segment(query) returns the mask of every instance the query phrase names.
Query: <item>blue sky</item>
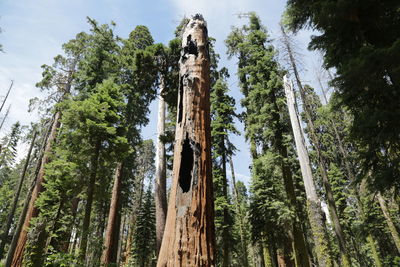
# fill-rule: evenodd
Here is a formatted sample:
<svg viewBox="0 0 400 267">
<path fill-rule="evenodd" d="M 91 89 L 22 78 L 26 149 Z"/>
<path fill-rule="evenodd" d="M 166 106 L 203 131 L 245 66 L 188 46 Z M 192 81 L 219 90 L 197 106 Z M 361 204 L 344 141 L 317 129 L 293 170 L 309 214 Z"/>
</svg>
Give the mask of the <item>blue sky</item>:
<svg viewBox="0 0 400 267">
<path fill-rule="evenodd" d="M 154 0 L 150 1 L 130 0 L 0 0 L 0 26 L 3 31 L 0 35 L 0 43 L 4 46 L 5 53 L 0 53 L 0 96 L 4 96 L 11 80 L 14 80 L 14 88 L 7 103 L 12 105 L 6 127 L 2 129 L 3 135 L 16 120 L 26 124 L 37 119 L 37 115 L 28 113 L 27 108 L 30 99 L 41 95 L 38 89 L 33 85 L 41 79 L 41 64 L 51 64 L 53 57 L 61 52 L 61 45 L 73 37 L 79 32 L 88 30 L 86 15 L 102 23 L 116 22 L 116 33 L 122 37 L 127 37 L 129 33 L 137 25 L 146 25 L 150 30 L 156 42 L 166 43 L 173 38 L 174 29 L 184 15 L 189 16 L 196 13 L 202 13 L 207 22 L 209 35 L 216 38 L 216 50 L 221 56 L 220 67 L 226 66 L 229 70 L 231 75 L 229 82 L 231 94 L 236 100 L 239 111 L 241 97 L 236 76 L 235 60 L 228 60 L 225 53 L 224 41 L 231 30 L 231 26 L 238 26 L 248 22 L 244 19 L 239 19 L 238 14 L 254 11 L 259 15 L 263 23 L 267 28 L 272 39 L 276 39 L 280 36 L 278 24 L 285 5 L 285 0 L 182 0 Z M 235 170 L 239 179 L 248 183 L 250 174 L 249 167 L 251 161 L 248 146 L 243 136 L 231 136 L 233 141 L 239 150 L 234 158 Z M 311 32 L 300 32 L 297 37 L 299 48 L 302 49 L 304 66 L 303 70 L 305 82 L 314 83 L 311 72 L 318 63 L 318 55 L 306 50 Z M 151 104 L 150 124 L 143 129 L 143 137 L 155 139 L 156 135 L 157 100 Z M 238 122 L 237 126 L 243 134 L 243 126 Z"/>
</svg>

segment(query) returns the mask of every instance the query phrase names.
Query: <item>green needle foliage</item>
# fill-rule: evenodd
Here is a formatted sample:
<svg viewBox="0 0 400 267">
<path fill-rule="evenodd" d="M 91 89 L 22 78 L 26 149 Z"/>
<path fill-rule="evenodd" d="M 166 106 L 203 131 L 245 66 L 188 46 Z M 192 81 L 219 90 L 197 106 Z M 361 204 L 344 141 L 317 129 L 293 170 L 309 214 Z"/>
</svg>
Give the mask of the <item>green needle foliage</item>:
<svg viewBox="0 0 400 267">
<path fill-rule="evenodd" d="M 243 116 L 246 132 L 246 138 L 250 143 L 250 149 L 253 160 L 252 171 L 252 192 L 250 208 L 250 218 L 254 241 L 263 247 L 268 247 L 268 241 L 273 255 L 269 258 L 275 261 L 277 253 L 283 253 L 288 257 L 285 261 L 290 261 L 292 242 L 295 244 L 293 256 L 305 266 L 309 266 L 304 239 L 297 222 L 298 212 L 291 167 L 289 161 L 288 150 L 292 145 L 288 117 L 284 100 L 284 94 L 282 82 L 282 77 L 284 73 L 278 64 L 276 58 L 276 51 L 268 39 L 267 31 L 261 24 L 260 19 L 253 13 L 248 13 L 249 24 L 239 28 L 234 28 L 226 41 L 229 57 L 236 56 L 238 60 L 238 74 L 241 90 L 244 96 L 242 102 L 245 112 Z M 262 249 L 259 256 L 263 262 Z"/>
<path fill-rule="evenodd" d="M 226 82 L 227 70 L 223 68 L 211 91 L 211 126 L 213 169 L 214 190 L 215 212 L 215 220 L 217 243 L 218 252 L 217 261 L 218 266 L 232 266 L 232 254 L 235 248 L 235 243 L 237 243 L 233 236 L 233 208 L 231 204 L 231 199 L 229 191 L 227 176 L 227 169 L 228 159 L 231 158 L 236 149 L 233 144 L 229 141 L 229 134 L 239 134 L 234 125 L 235 111 L 235 101 L 232 97 L 228 95 L 228 87 Z"/>
<path fill-rule="evenodd" d="M 340 99 L 338 104 L 347 106 L 354 118 L 351 128 L 351 133 L 355 143 L 360 148 L 362 168 L 362 179 L 368 175 L 369 183 L 377 190 L 394 188 L 398 191 L 400 187 L 400 158 L 399 154 L 400 142 L 400 128 L 396 127 L 400 113 L 400 104 L 399 86 L 400 70 L 397 65 L 400 53 L 400 32 L 399 5 L 398 1 L 340 1 L 318 0 L 314 1 L 294 0 L 289 0 L 287 4 L 287 13 L 290 26 L 295 31 L 305 28 L 309 28 L 319 31 L 313 36 L 309 45 L 311 49 L 323 51 L 325 66 L 336 70 L 336 76 L 332 83 L 337 89 Z"/>
</svg>

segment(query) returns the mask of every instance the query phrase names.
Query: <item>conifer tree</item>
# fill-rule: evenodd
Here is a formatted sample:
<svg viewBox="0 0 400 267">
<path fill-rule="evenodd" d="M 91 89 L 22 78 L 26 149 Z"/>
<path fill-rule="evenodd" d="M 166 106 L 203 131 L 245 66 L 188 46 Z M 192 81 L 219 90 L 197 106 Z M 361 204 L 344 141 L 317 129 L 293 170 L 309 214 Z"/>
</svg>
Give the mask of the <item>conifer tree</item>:
<svg viewBox="0 0 400 267">
<path fill-rule="evenodd" d="M 86 40 L 86 35 L 78 35 L 77 38 L 64 45 L 63 49 L 68 57 L 59 56 L 55 57 L 55 62 L 52 67 L 45 65 L 42 66 L 43 70 L 42 74 L 43 78 L 36 86 L 48 92 L 49 95 L 47 99 L 40 103 L 56 103 L 60 102 L 70 94 L 72 88 L 78 62 L 82 52 L 83 45 Z M 14 266 L 21 266 L 23 259 L 24 252 L 27 240 L 28 228 L 31 222 L 31 219 L 37 217 L 39 212 L 35 205 L 37 199 L 44 189 L 43 184 L 44 184 L 45 166 L 50 160 L 50 154 L 52 150 L 53 143 L 55 142 L 62 115 L 60 110 L 55 110 L 53 116 L 51 129 L 46 142 L 47 142 L 36 179 L 36 183 L 30 198 L 27 212 L 24 220 L 24 224 L 19 235 L 17 245 L 15 249 L 12 261 Z"/>
<path fill-rule="evenodd" d="M 398 18 L 398 4 L 395 0 L 383 3 L 378 1 L 356 2 L 349 1 L 343 2 L 320 0 L 310 3 L 299 0 L 288 0 L 287 5 L 288 18 L 292 29 L 297 31 L 303 28 L 309 28 L 318 31 L 309 44 L 310 49 L 323 51 L 325 68 L 335 68 L 336 76 L 332 82 L 337 89 L 341 100 L 337 104 L 346 106 L 354 117 L 351 127 L 352 136 L 360 150 L 363 176 L 367 178 L 373 189 L 382 190 L 388 188 L 400 189 L 399 178 L 400 174 L 399 153 L 399 127 L 393 127 L 396 123 L 399 116 L 399 70 L 397 62 L 393 59 L 398 57 L 400 45 L 400 22 Z"/>
<path fill-rule="evenodd" d="M 279 250 L 283 251 L 288 265 L 290 261 L 291 242 L 294 242 L 294 257 L 297 263 L 302 266 L 310 266 L 304 237 L 300 225 L 297 221 L 298 211 L 292 173 L 288 160 L 288 147 L 292 145 L 287 141 L 289 136 L 288 119 L 287 113 L 283 103 L 283 88 L 281 78 L 283 73 L 274 57 L 276 52 L 267 39 L 267 34 L 259 19 L 254 13 L 249 13 L 249 24 L 240 29 L 234 28 L 226 41 L 228 48 L 228 56 L 238 56 L 238 71 L 240 86 L 244 97 L 242 104 L 246 109 L 244 120 L 246 128 L 246 137 L 250 143 L 253 162 L 252 172 L 253 178 L 253 188 L 252 213 L 251 217 L 258 221 L 252 221 L 253 227 L 260 227 L 255 229 L 253 233 L 265 233 L 260 241 L 260 234 L 254 236 L 260 244 L 263 240 L 280 241 Z M 278 224 L 278 217 L 281 222 L 284 217 L 285 224 L 290 225 L 289 232 L 286 226 L 281 233 L 267 233 L 268 228 L 270 229 Z M 278 237 L 272 237 L 271 234 L 283 234 Z M 265 218 L 269 221 L 260 221 L 260 218 Z M 282 192 L 286 192 L 286 196 L 282 196 Z M 272 210 L 276 214 L 269 214 Z M 270 189 L 271 193 L 265 194 Z"/>
<path fill-rule="evenodd" d="M 233 144 L 229 141 L 229 134 L 239 134 L 234 125 L 235 111 L 235 101 L 232 97 L 228 95 L 228 87 L 226 81 L 228 74 L 226 69 L 222 69 L 219 74 L 219 78 L 215 83 L 211 91 L 211 129 L 212 145 L 214 191 L 215 207 L 215 218 L 216 234 L 217 238 L 216 243 L 219 250 L 217 256 L 217 264 L 221 264 L 221 266 L 231 266 L 235 241 L 232 234 L 233 226 L 233 217 L 227 177 L 227 166 L 229 158 L 231 158 L 235 148 Z"/>
<path fill-rule="evenodd" d="M 298 156 L 305 188 L 307 197 L 307 203 L 308 215 L 315 244 L 316 255 L 320 266 L 332 266 L 332 262 L 330 254 L 329 247 L 325 226 L 323 219 L 323 213 L 313 178 L 309 156 L 305 145 L 305 141 L 296 109 L 295 103 L 296 103 L 292 84 L 287 79 L 285 75 L 284 77 L 285 93 L 292 126 Z"/>
<path fill-rule="evenodd" d="M 154 266 L 155 252 L 156 245 L 155 242 L 156 238 L 155 233 L 155 211 L 154 198 L 151 186 L 148 186 L 144 195 L 143 202 L 141 206 L 137 212 L 137 218 L 135 228 L 133 235 L 132 257 L 131 261 L 128 266 L 138 266 L 143 267 Z"/>
<path fill-rule="evenodd" d="M 2 230 L 2 234 L 3 236 L 0 242 L 0 260 L 3 256 L 5 246 L 8 241 L 8 237 L 11 225 L 13 221 L 16 211 L 18 203 L 22 188 L 24 184 L 25 179 L 30 161 L 33 148 L 35 144 L 37 133 L 35 129 L 31 142 L 25 161 L 23 168 L 21 172 L 19 180 L 15 190 L 13 201 L 11 206 L 11 210 L 9 211 L 7 216 L 7 220 Z"/>
</svg>

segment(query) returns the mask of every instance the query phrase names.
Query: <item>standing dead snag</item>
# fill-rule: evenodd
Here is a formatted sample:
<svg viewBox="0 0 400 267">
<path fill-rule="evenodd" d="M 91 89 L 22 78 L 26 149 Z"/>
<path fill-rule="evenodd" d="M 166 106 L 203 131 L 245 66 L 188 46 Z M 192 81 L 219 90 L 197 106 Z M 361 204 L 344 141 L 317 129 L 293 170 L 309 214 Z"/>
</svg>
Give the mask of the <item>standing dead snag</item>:
<svg viewBox="0 0 400 267">
<path fill-rule="evenodd" d="M 284 79 L 284 86 L 288 109 L 296 147 L 299 162 L 307 199 L 307 212 L 311 227 L 311 230 L 315 244 L 315 250 L 317 257 L 319 267 L 328 267 L 334 265 L 330 256 L 330 250 L 328 241 L 325 230 L 325 225 L 323 217 L 323 213 L 318 195 L 317 195 L 312 173 L 308 152 L 306 148 L 304 137 L 303 135 L 295 106 L 295 97 L 292 83 L 290 81 L 290 84 L 285 74 Z"/>
<path fill-rule="evenodd" d="M 166 226 L 157 265 L 158 267 L 169 266 L 215 266 L 214 254 L 215 246 L 213 196 L 211 169 L 210 110 L 210 88 L 208 43 L 206 23 L 201 15 L 195 15 L 186 26 L 182 37 L 182 49 L 180 63 L 180 86 L 177 123 L 174 155 L 173 174 L 173 181 L 168 209 Z"/>
</svg>

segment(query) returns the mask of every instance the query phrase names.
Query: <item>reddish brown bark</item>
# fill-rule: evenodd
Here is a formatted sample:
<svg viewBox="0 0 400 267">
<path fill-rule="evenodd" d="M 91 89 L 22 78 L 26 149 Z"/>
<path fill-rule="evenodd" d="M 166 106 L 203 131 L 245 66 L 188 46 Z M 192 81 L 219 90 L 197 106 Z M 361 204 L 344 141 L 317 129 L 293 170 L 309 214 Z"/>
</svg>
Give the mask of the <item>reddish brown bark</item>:
<svg viewBox="0 0 400 267">
<path fill-rule="evenodd" d="M 210 129 L 210 76 L 207 31 L 206 24 L 201 15 L 195 15 L 186 26 L 183 34 L 182 45 L 183 50 L 180 62 L 180 86 L 177 125 L 175 139 L 173 174 L 173 180 L 164 235 L 157 265 L 158 267 L 169 266 L 215 266 L 215 259 L 214 255 L 215 247 L 213 197 L 211 172 Z"/>
<path fill-rule="evenodd" d="M 30 224 L 31 219 L 37 217 L 39 212 L 38 208 L 35 207 L 35 202 L 36 200 L 44 189 L 43 185 L 44 183 L 45 166 L 50 160 L 50 154 L 52 149 L 52 145 L 55 140 L 57 136 L 57 131 L 60 125 L 61 113 L 59 110 L 54 117 L 53 123 L 47 142 L 37 179 L 36 184 L 33 191 L 30 199 L 28 208 L 27 212 L 21 232 L 18 239 L 17 246 L 15 250 L 12 262 L 12 267 L 22 266 L 23 254 L 26 245 L 28 229 Z"/>
<path fill-rule="evenodd" d="M 2 257 L 4 252 L 4 248 L 7 242 L 11 225 L 13 221 L 15 212 L 16 211 L 23 183 L 24 183 L 25 178 L 30 159 L 32 150 L 34 145 L 37 134 L 37 132 L 34 132 L 34 133 L 28 153 L 20 178 L 14 197 L 14 198 L 10 213 L 8 214 L 7 221 L 4 227 L 3 233 L 3 237 L 0 244 L 0 260 Z"/>
<path fill-rule="evenodd" d="M 112 193 L 112 197 L 110 206 L 107 226 L 105 235 L 104 248 L 102 256 L 101 261 L 102 266 L 108 266 L 108 264 L 113 263 L 115 264 L 117 259 L 117 252 L 119 232 L 118 221 L 118 216 L 120 204 L 121 179 L 122 165 L 123 164 L 119 163 L 116 169 L 115 178 Z"/>
</svg>

